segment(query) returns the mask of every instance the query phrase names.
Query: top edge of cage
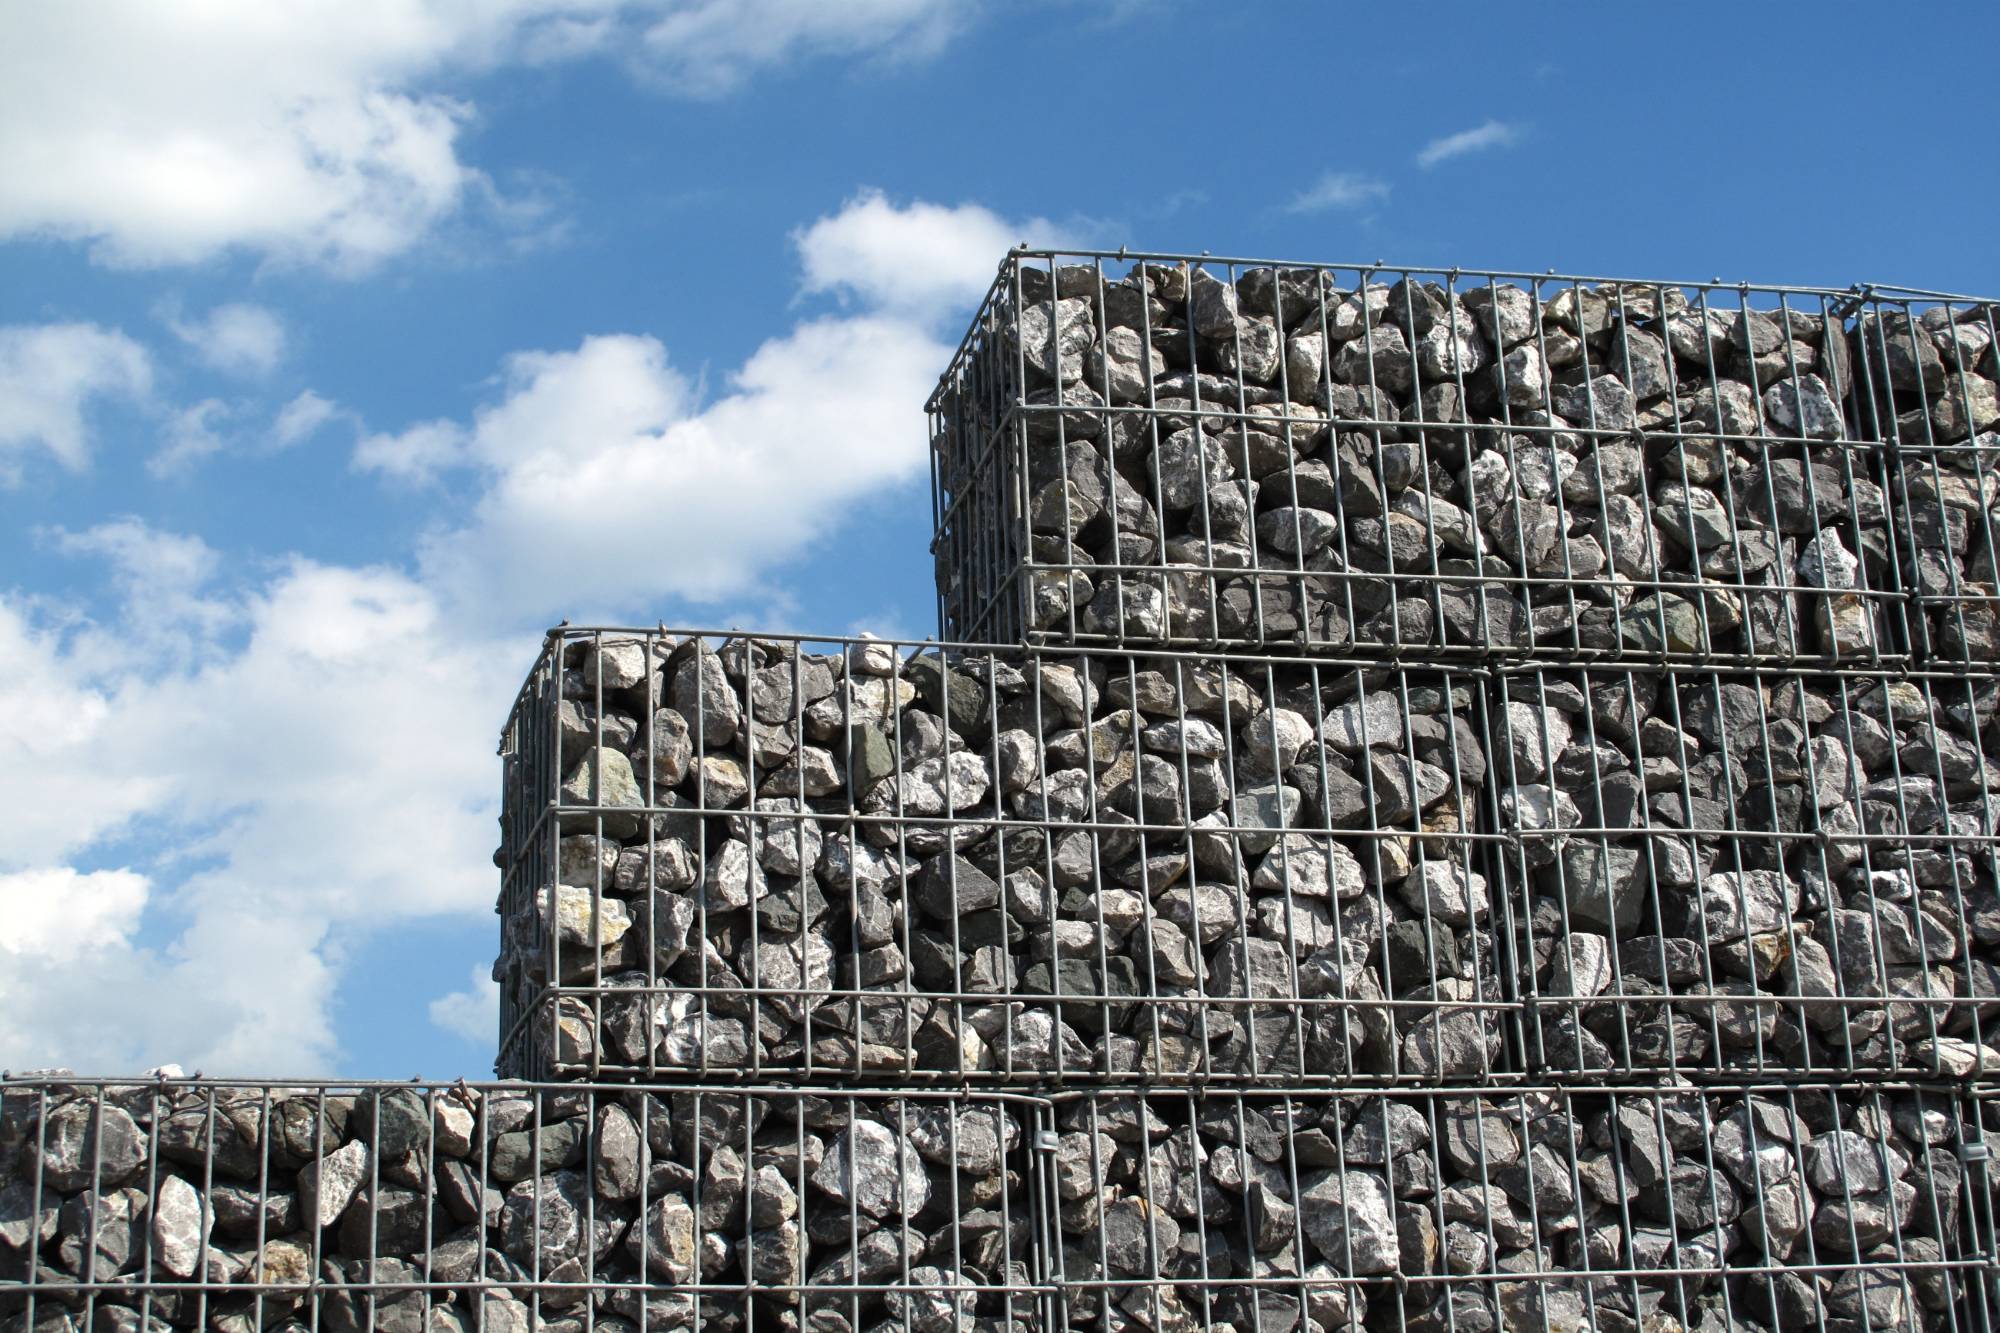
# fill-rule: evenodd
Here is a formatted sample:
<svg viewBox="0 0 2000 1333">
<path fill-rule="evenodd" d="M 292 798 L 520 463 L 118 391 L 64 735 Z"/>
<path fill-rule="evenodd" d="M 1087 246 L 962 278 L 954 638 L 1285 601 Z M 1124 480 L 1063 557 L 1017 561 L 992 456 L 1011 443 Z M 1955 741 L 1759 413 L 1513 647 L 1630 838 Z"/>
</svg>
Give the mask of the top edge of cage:
<svg viewBox="0 0 2000 1333">
<path fill-rule="evenodd" d="M 664 625 L 586 625 L 563 622 L 545 631 L 542 647 L 525 676 L 501 732 L 501 750 L 504 754 L 507 737 L 531 701 L 536 674 L 566 645 L 595 640 L 661 640 L 771 643 L 830 649 L 829 655 L 844 655 L 854 648 L 890 649 L 902 663 L 933 653 L 952 657 L 1005 656 L 1016 660 L 1043 659 L 1060 662 L 1082 658 L 1135 659 L 1213 663 L 1237 672 L 1262 666 L 1309 669 L 1325 673 L 1400 672 L 1481 680 L 1493 675 L 1492 663 L 1474 660 L 1393 660 L 1361 653 L 1333 656 L 1298 645 L 1238 646 L 1225 645 L 999 642 L 877 637 L 858 634 L 826 634 L 794 631 L 772 632 L 745 629 L 687 628 Z"/>
<path fill-rule="evenodd" d="M 1503 279 L 1546 284 L 1615 284 L 1648 287 L 1696 288 L 1851 299 L 1905 298 L 1982 303 L 2000 303 L 2000 298 L 1944 291 L 1893 283 L 1856 282 L 1844 286 L 1774 283 L 1715 277 L 1705 279 L 1560 272 L 1552 268 L 1539 271 L 1477 268 L 1463 265 L 1394 263 L 1389 261 L 1314 260 L 1187 252 L 1151 251 L 1122 247 L 1115 250 L 1013 246 L 1008 250 L 997 268 L 1003 276 L 1009 264 L 1025 259 L 1179 263 L 1244 268 L 1350 270 L 1360 273 L 1431 275 L 1476 279 Z"/>
<path fill-rule="evenodd" d="M 1214 660 L 1227 643 L 1211 646 L 1169 642 L 1115 644 L 1111 643 L 959 640 L 935 638 L 895 638 L 858 633 L 847 634 L 655 625 L 579 625 L 564 623 L 546 631 L 545 646 L 598 639 L 640 640 L 673 638 L 683 643 L 698 639 L 738 642 L 908 649 L 920 654 L 934 652 L 1012 655 L 1018 657 L 1073 657 L 1077 656 L 1195 658 Z M 1484 667 L 1443 662 L 1413 665 L 1364 654 L 1339 659 L 1300 645 L 1272 644 L 1269 650 L 1247 660 L 1231 652 L 1228 660 L 1235 662 L 1269 659 L 1278 662 L 1354 668 L 1403 668 L 1478 673 Z"/>
<path fill-rule="evenodd" d="M 1579 1099 L 1607 1095 L 1657 1098 L 1848 1093 L 1873 1095 L 1930 1094 L 1962 1096 L 1972 1091 L 1982 1098 L 2000 1100 L 2000 1088 L 1968 1089 L 1963 1083 L 1909 1076 L 1870 1078 L 1863 1083 L 1821 1075 L 1740 1077 L 1679 1083 L 1609 1083 L 1587 1086 L 1555 1080 L 1497 1083 L 1374 1084 L 1362 1086 L 1224 1085 L 1165 1082 L 1106 1085 L 1069 1082 L 1022 1086 L 911 1084 L 804 1084 L 797 1081 L 718 1083 L 695 1078 L 645 1082 L 589 1080 L 282 1078 L 196 1075 L 164 1077 L 71 1074 L 59 1071 L 0 1072 L 0 1094 L 45 1092 L 128 1096 L 148 1093 L 267 1092 L 275 1097 L 377 1095 L 404 1092 L 435 1096 L 569 1095 L 626 1096 L 634 1094 L 825 1100 L 992 1101 L 1057 1105 L 1080 1101 L 1232 1100 L 1361 1101 L 1386 1099 L 1444 1101 L 1472 1098 L 1504 1101 L 1532 1097 Z"/>
</svg>

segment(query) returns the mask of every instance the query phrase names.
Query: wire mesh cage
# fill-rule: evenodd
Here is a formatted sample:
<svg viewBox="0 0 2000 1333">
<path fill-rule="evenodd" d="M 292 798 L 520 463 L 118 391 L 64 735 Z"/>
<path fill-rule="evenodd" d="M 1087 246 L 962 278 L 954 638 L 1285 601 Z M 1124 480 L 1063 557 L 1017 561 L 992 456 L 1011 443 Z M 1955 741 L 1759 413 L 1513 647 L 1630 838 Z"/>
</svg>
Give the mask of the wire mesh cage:
<svg viewBox="0 0 2000 1333">
<path fill-rule="evenodd" d="M 1400 1092 L 1321 1097 L 1292 1094 L 1069 1095 L 1057 1101 L 1057 1146 L 1048 1176 L 1056 1192 L 1061 1327 L 1480 1330 L 1984 1330 L 1992 1328 L 1992 1191 L 1983 1134 L 1949 1093 L 1778 1087 L 1756 1090 Z"/>
<path fill-rule="evenodd" d="M 1197 256 L 1013 251 L 930 402 L 940 626 L 948 639 L 1282 645 L 1436 654 L 1574 656 L 1631 660 L 1896 661 L 1907 653 L 1903 600 L 1889 544 L 1884 453 L 1857 391 L 1851 332 L 1854 292 L 1363 267 L 1287 266 Z"/>
<path fill-rule="evenodd" d="M 1411 671 L 1281 658 L 978 649 L 864 639 L 823 641 L 575 629 L 553 632 L 508 725 L 504 845 L 501 1073 L 529 1077 L 824 1077 L 1053 1082 L 1072 1077 L 1477 1082 L 1518 1066 L 1517 1004 L 1505 991 L 1488 884 L 1494 819 L 1486 794 L 1484 679 L 1478 671 Z"/>
<path fill-rule="evenodd" d="M 1586 668 L 1503 671 L 1493 701 L 1496 805 L 1511 836 L 1496 874 L 1523 937 L 1517 946 L 1531 1070 L 1601 1075 L 1725 1069 L 1763 1075 L 1870 1071 L 1991 1078 L 2000 1067 L 2000 901 L 1996 891 L 1996 819 L 2000 819 L 2000 681 L 1968 676 Z"/>
<path fill-rule="evenodd" d="M 9 1329 L 450 1330 L 1047 1327 L 1046 1239 L 1036 1231 L 1042 1104 L 1016 1096 L 510 1085 L 283 1085 L 176 1080 L 128 1084 L 33 1076 L 0 1083 L 0 1317 Z"/>
<path fill-rule="evenodd" d="M 2000 530 L 2000 366 L 1996 359 L 1996 315 L 1993 301 L 1875 288 L 1857 323 L 1862 360 L 1858 373 L 1874 435 L 1891 443 L 1896 453 L 1895 484 L 1896 535 L 1904 585 L 1911 594 L 1911 629 L 1916 649 L 1930 658 L 1989 665 L 2000 661 L 2000 586 L 1996 585 L 1996 532 Z"/>
</svg>

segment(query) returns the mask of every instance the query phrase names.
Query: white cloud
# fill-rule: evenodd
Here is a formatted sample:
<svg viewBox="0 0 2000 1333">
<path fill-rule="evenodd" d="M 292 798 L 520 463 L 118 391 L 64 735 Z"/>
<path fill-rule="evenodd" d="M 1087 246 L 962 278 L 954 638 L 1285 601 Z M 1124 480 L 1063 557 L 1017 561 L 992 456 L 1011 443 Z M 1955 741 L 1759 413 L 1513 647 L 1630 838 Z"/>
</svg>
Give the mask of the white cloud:
<svg viewBox="0 0 2000 1333">
<path fill-rule="evenodd" d="M 933 332 L 943 314 L 975 300 L 1010 241 L 1048 224 L 1010 223 L 977 206 L 891 205 L 877 194 L 864 194 L 795 234 L 807 291 L 841 291 L 869 308 L 841 317 L 808 319 L 762 345 L 712 399 L 701 400 L 658 341 L 634 334 L 590 337 L 573 350 L 517 354 L 505 367 L 503 396 L 462 427 L 442 420 L 362 441 L 355 466 L 415 481 L 452 466 L 472 467 L 482 486 L 470 521 L 431 535 L 420 554 L 425 577 L 456 605 L 501 618 L 594 606 L 640 612 L 669 597 L 713 602 L 750 595 L 764 572 L 824 538 L 860 499 L 918 478 L 927 459 L 922 405 L 950 351 Z"/>
<path fill-rule="evenodd" d="M 879 53 L 898 60 L 918 60 L 934 55 L 961 29 L 973 10 L 961 0 L 843 0 L 835 5 L 819 0 L 686 0 L 675 4 L 644 34 L 643 51 L 659 78 L 677 91 L 702 97 L 730 92 L 757 70 L 801 58 Z"/>
<path fill-rule="evenodd" d="M 489 919 L 497 780 L 492 741 L 546 624 L 566 612 L 674 598 L 770 598 L 757 581 L 779 561 L 808 550 L 861 501 L 921 475 L 926 452 L 922 403 L 948 351 L 929 331 L 939 319 L 912 291 L 955 292 L 945 281 L 907 289 L 876 276 L 861 246 L 852 271 L 829 259 L 815 272 L 868 307 L 846 316 L 809 318 L 766 342 L 710 397 L 703 397 L 654 338 L 618 333 L 508 359 L 494 400 L 462 425 L 446 421 L 362 441 L 356 466 L 463 469 L 472 499 L 441 522 L 408 569 L 335 566 L 294 558 L 262 568 L 235 562 L 239 585 L 214 586 L 227 563 L 200 541 L 122 520 L 51 538 L 63 552 L 107 561 L 119 607 L 94 619 L 0 593 L 0 874 L 40 874 L 92 851 L 144 849 L 146 931 L 131 928 L 141 909 L 101 888 L 89 968 L 68 966 L 40 926 L 13 928 L 25 943 L 0 971 L 0 1062 L 134 1069 L 171 1061 L 213 1072 L 318 1073 L 338 1066 L 332 1015 L 347 956 L 373 933 L 439 914 Z M 493 1030 L 479 984 L 432 1007 L 436 1022 Z M 942 237 L 940 253 L 970 253 L 978 244 Z M 977 214 L 939 209 L 981 228 Z"/>
<path fill-rule="evenodd" d="M 123 946 L 129 942 L 151 890 L 147 877 L 124 869 L 82 873 L 64 865 L 0 873 L 0 955 L 36 955 L 54 962 L 72 962 L 80 955 L 98 948 Z"/>
<path fill-rule="evenodd" d="M 521 222 L 484 173 L 461 159 L 461 133 L 476 109 L 443 91 L 455 77 L 515 62 L 542 63 L 613 51 L 671 92 L 704 96 L 727 92 L 758 70 L 800 59 L 881 53 L 914 59 L 935 52 L 956 30 L 966 8 L 947 0 L 574 0 L 296 0 L 277 7 L 263 0 L 67 0 L 11 8 L 0 67 L 0 238 L 40 235 L 83 241 L 105 262 L 129 266 L 194 262 L 237 247 L 288 262 L 362 271 L 415 245 L 448 218 L 474 207 L 503 227 Z"/>
<path fill-rule="evenodd" d="M 446 419 L 416 424 L 399 433 L 366 435 L 357 442 L 351 462 L 357 470 L 376 472 L 396 481 L 416 485 L 427 485 L 441 473 L 461 464 L 466 458 L 467 432 L 457 424 Z"/>
<path fill-rule="evenodd" d="M 82 470 L 91 452 L 86 412 L 95 398 L 141 398 L 151 390 L 152 362 L 145 349 L 122 333 L 86 323 L 61 324 L 0 327 L 0 485 L 19 479 L 19 455 L 37 447 L 48 451 L 64 468 Z"/>
<path fill-rule="evenodd" d="M 200 462 L 223 451 L 230 444 L 222 429 L 235 414 L 235 410 L 221 399 L 208 398 L 174 411 L 166 423 L 166 443 L 147 460 L 147 469 L 153 476 L 163 478 L 187 472 Z"/>
<path fill-rule="evenodd" d="M 162 903 L 181 926 L 157 951 L 133 946 L 126 918 L 98 913 L 90 985 L 119 999 L 96 1003 L 70 982 L 45 932 L 15 926 L 24 943 L 2 971 L 0 1010 L 9 1013 L 6 1061 L 139 1067 L 171 1060 L 216 1071 L 323 1072 L 336 1062 L 329 1008 L 339 979 L 339 941 L 415 917 L 479 911 L 492 901 L 493 735 L 536 639 L 474 640 L 441 621 L 436 599 L 402 573 L 331 567 L 295 560 L 215 616 L 211 597 L 176 623 L 201 649 L 176 656 L 132 609 L 101 625 L 64 629 L 36 625 L 22 606 L 0 598 L 0 872 L 46 874 L 50 862 L 124 833 L 184 874 Z M 198 585 L 207 559 L 198 543 L 128 525 L 64 540 L 131 569 L 160 551 L 183 586 Z M 127 1016 L 97 1031 L 113 1011 Z"/>
<path fill-rule="evenodd" d="M 231 374 L 254 377 L 269 374 L 283 361 L 287 350 L 288 334 L 282 318 L 265 307 L 246 303 L 229 303 L 217 307 L 201 320 L 184 320 L 170 312 L 166 321 L 174 334 L 193 349 L 200 362 L 212 369 Z"/>
<path fill-rule="evenodd" d="M 1351 172 L 1332 171 L 1325 174 L 1311 187 L 1297 195 L 1287 206 L 1287 211 L 1293 213 L 1309 213 L 1339 210 L 1353 210 L 1386 201 L 1391 187 L 1381 180 Z"/>
<path fill-rule="evenodd" d="M 474 1044 L 489 1045 L 495 1041 L 499 1022 L 499 988 L 486 968 L 475 966 L 470 973 L 468 990 L 449 993 L 430 1002 L 428 1010 L 431 1023 Z"/>
<path fill-rule="evenodd" d="M 1066 243 L 1059 227 L 1043 218 L 1012 224 L 986 208 L 974 204 L 946 207 L 917 201 L 903 208 L 891 203 L 877 190 L 857 194 L 839 211 L 793 233 L 804 269 L 805 292 L 844 292 L 897 311 L 934 311 L 951 304 L 975 302 L 994 279 L 996 268 L 1009 247 L 1024 242 L 1044 249 Z"/>
<path fill-rule="evenodd" d="M 1489 120 L 1476 127 L 1432 140 L 1417 155 L 1415 161 L 1420 168 L 1429 169 L 1445 161 L 1467 154 L 1513 145 L 1519 138 L 1519 127 L 1497 120 Z"/>
<path fill-rule="evenodd" d="M 573 351 L 519 356 L 510 363 L 508 398 L 481 413 L 469 437 L 469 455 L 486 479 L 472 522 L 428 541 L 421 556 L 425 573 L 461 605 L 500 615 L 594 599 L 628 609 L 671 596 L 710 601 L 742 594 L 773 564 L 796 554 L 836 525 L 857 498 L 919 476 L 925 462 L 922 403 L 948 350 L 910 322 L 873 316 L 810 321 L 759 348 L 716 401 L 697 408 L 656 340 L 626 335 L 590 338 Z"/>
<path fill-rule="evenodd" d="M 281 409 L 273 421 L 271 439 L 273 446 L 280 450 L 289 448 L 310 438 L 342 412 L 336 404 L 309 389 L 301 392 Z"/>
</svg>

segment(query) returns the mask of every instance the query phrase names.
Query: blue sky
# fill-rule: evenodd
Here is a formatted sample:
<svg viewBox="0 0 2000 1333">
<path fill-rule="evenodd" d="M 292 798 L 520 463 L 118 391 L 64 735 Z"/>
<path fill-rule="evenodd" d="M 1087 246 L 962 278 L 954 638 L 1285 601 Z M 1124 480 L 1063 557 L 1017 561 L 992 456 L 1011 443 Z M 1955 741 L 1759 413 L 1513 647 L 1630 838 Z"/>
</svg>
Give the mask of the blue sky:
<svg viewBox="0 0 2000 1333">
<path fill-rule="evenodd" d="M 70 1 L 0 15 L 0 720 L 0 1066 L 127 1071 L 169 1060 L 219 1073 L 475 1076 L 489 1071 L 496 731 L 544 626 L 564 617 L 923 636 L 932 629 L 922 400 L 1006 244 L 1016 239 L 1300 258 L 1832 285 L 1864 280 L 2000 293 L 1993 136 L 1977 90 L 2000 27 L 1990 6 L 1379 6 L 948 0 L 361 0 L 293 4 Z"/>
</svg>

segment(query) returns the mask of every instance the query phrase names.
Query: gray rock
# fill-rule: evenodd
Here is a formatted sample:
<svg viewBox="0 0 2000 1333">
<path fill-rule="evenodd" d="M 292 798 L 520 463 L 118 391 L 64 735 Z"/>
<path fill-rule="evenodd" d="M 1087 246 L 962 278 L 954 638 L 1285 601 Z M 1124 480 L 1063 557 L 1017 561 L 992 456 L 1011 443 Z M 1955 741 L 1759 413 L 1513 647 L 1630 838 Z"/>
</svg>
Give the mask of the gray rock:
<svg viewBox="0 0 2000 1333">
<path fill-rule="evenodd" d="M 75 1101 L 58 1107 L 44 1120 L 40 1153 L 42 1178 L 47 1188 L 67 1194 L 90 1186 L 104 1191 L 122 1183 L 140 1167 L 148 1154 L 148 1139 L 129 1113 L 117 1105 Z"/>
<path fill-rule="evenodd" d="M 168 1175 L 162 1178 L 155 1192 L 151 1228 L 152 1251 L 155 1261 L 176 1277 L 189 1278 L 195 1274 L 208 1245 L 214 1219 L 213 1211 L 200 1191 L 179 1176 Z"/>
<path fill-rule="evenodd" d="M 1382 1178 L 1370 1172 L 1331 1170 L 1316 1173 L 1303 1181 L 1298 1206 L 1305 1235 L 1328 1261 L 1340 1271 L 1363 1275 L 1394 1273 L 1400 1267 L 1400 1245 L 1390 1194 Z"/>
<path fill-rule="evenodd" d="M 850 1204 L 873 1218 L 911 1217 L 921 1211 L 930 1199 L 930 1182 L 921 1158 L 912 1145 L 881 1124 L 857 1118 L 852 1125 L 836 1136 L 811 1179 L 814 1186 L 842 1204 Z"/>
<path fill-rule="evenodd" d="M 350 1142 L 302 1168 L 298 1176 L 298 1190 L 303 1214 L 308 1228 L 317 1227 L 323 1230 L 333 1227 L 352 1201 L 369 1173 L 369 1150 L 364 1143 Z"/>
</svg>

